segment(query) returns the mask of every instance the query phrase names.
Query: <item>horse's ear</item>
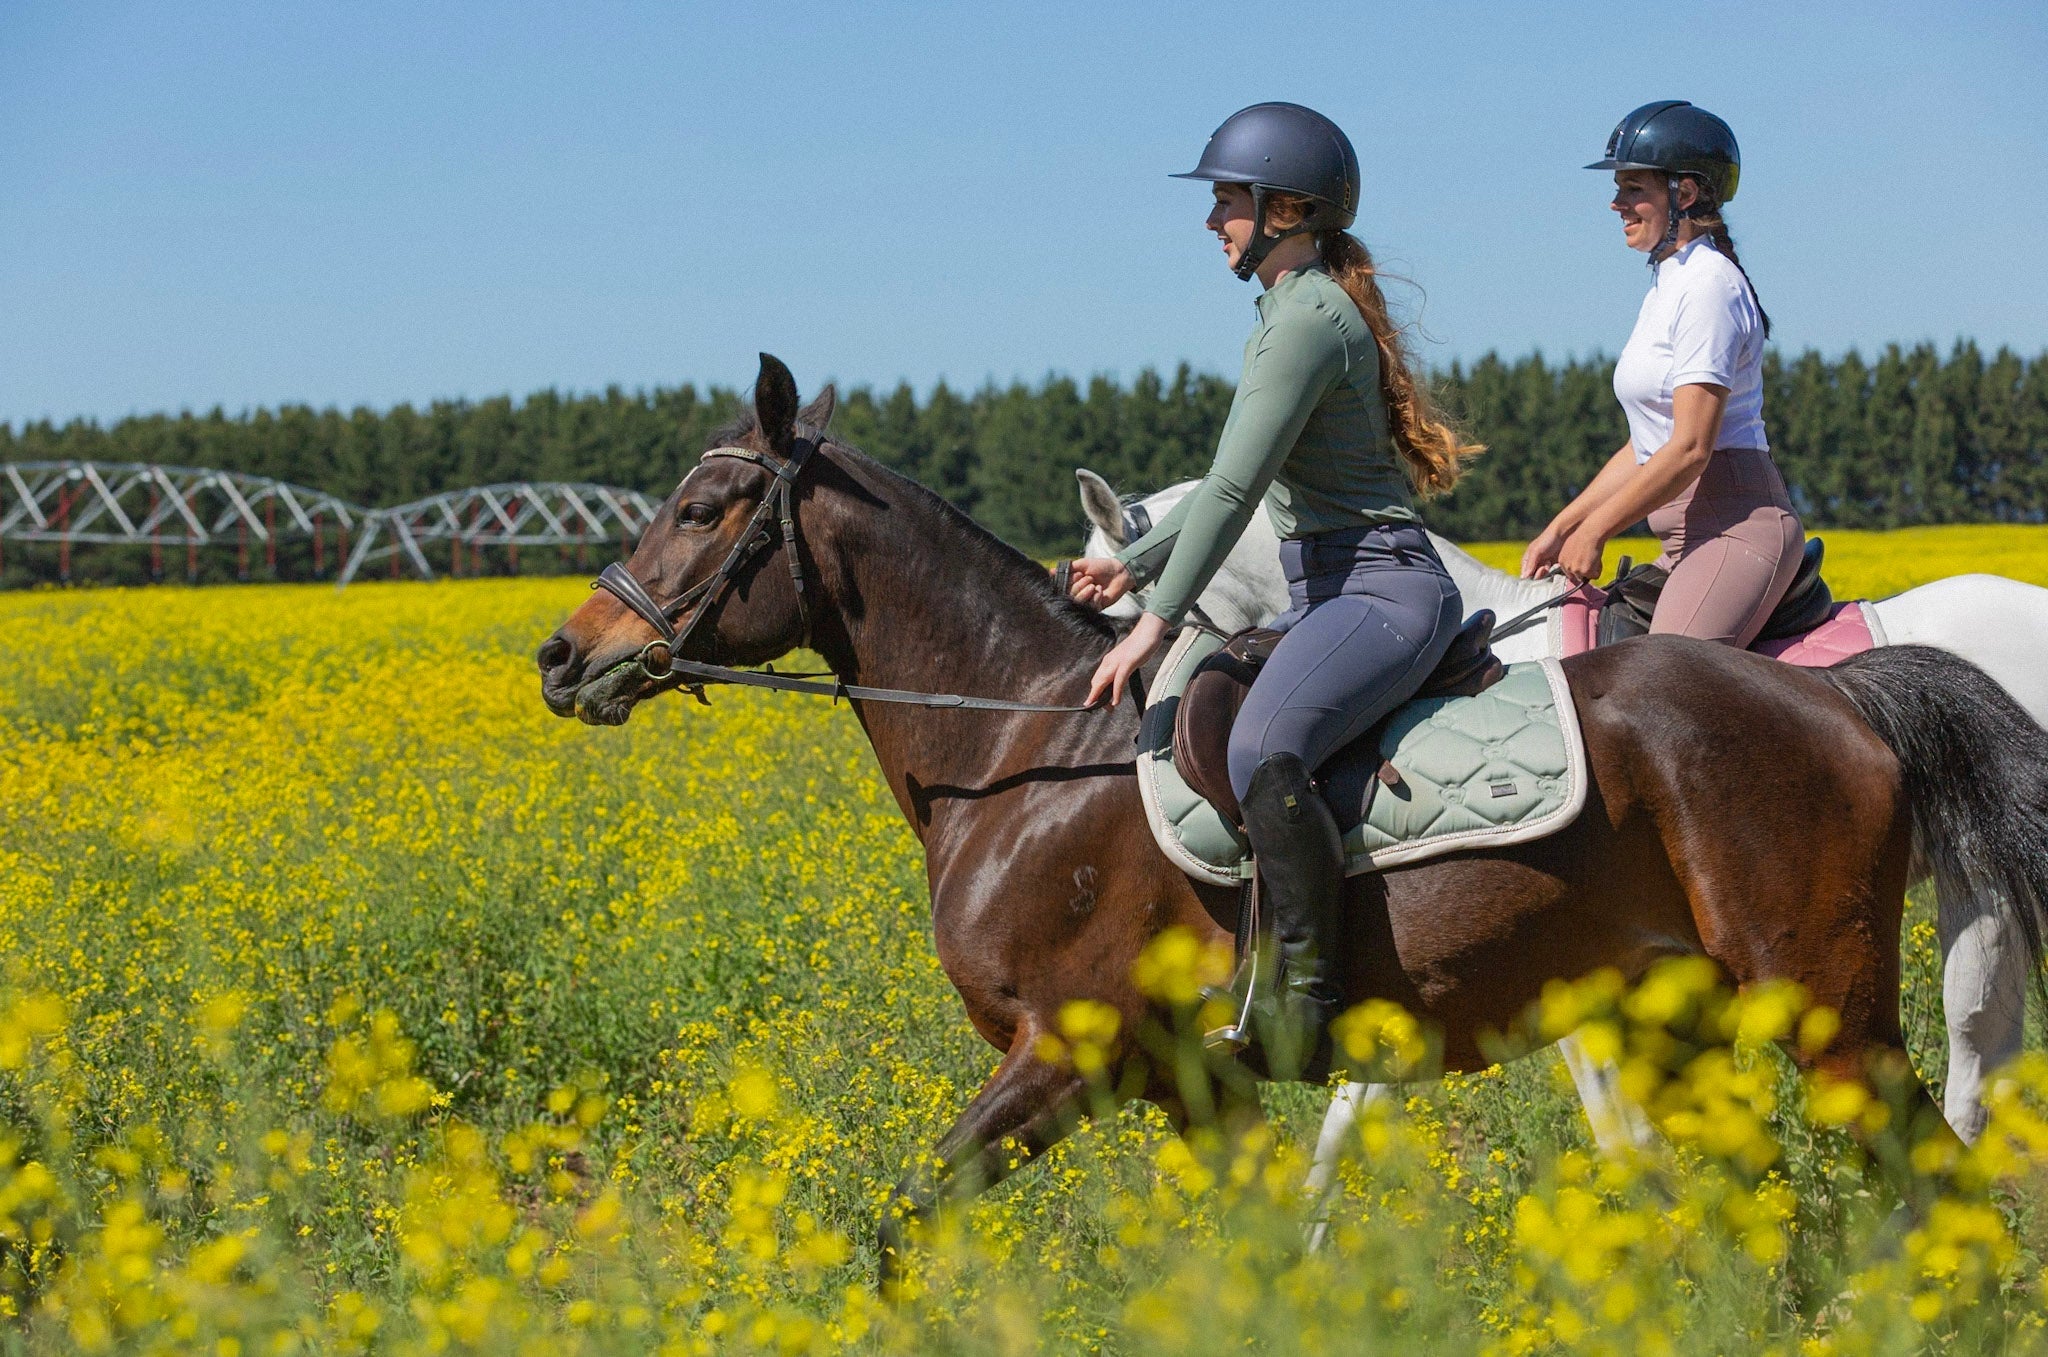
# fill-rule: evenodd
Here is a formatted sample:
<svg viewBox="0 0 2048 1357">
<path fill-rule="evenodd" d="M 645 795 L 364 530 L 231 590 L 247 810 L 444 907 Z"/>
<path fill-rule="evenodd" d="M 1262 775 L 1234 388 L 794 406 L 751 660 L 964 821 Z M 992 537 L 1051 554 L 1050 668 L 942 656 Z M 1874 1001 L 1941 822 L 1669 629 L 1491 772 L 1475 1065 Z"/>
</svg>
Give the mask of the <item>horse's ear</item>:
<svg viewBox="0 0 2048 1357">
<path fill-rule="evenodd" d="M 797 418 L 799 422 L 806 424 L 822 432 L 827 430 L 836 408 L 836 388 L 829 382 L 818 394 L 798 412 Z"/>
<path fill-rule="evenodd" d="M 1120 546 L 1127 544 L 1121 503 L 1113 490 L 1103 477 L 1087 469 L 1081 468 L 1076 470 L 1082 504 L 1088 521 L 1100 530 L 1111 543 Z"/>
<path fill-rule="evenodd" d="M 764 352 L 760 355 L 760 368 L 754 395 L 754 405 L 758 428 L 772 450 L 779 453 L 786 452 L 791 445 L 798 402 L 795 381 L 788 368 L 773 355 Z"/>
</svg>

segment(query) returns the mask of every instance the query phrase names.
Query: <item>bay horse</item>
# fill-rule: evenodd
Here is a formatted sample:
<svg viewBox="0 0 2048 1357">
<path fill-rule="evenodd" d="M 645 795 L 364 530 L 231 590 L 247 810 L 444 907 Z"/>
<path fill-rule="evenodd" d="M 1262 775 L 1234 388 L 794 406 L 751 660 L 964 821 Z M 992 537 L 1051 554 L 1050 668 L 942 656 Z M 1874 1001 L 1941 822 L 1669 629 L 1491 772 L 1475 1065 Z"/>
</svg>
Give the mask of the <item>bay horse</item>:
<svg viewBox="0 0 2048 1357">
<path fill-rule="evenodd" d="M 1870 1058 L 1905 1060 L 1898 1010 L 1898 938 L 1915 823 L 1950 872 L 1995 879 L 2038 940 L 2048 869 L 2030 854 L 2048 820 L 2048 739 L 1979 671 L 1939 651 L 1899 647 L 1824 672 L 1802 671 L 1708 643 L 1646 637 L 1566 661 L 1593 784 L 1579 819 L 1548 839 L 1349 878 L 1338 968 L 1349 1000 L 1393 999 L 1434 1028 L 1448 1070 L 1484 1068 L 1488 1033 L 1510 1031 L 1547 982 L 1613 966 L 1632 979 L 1665 955 L 1704 954 L 1738 985 L 1782 976 L 1841 1014 L 1840 1031 L 1813 1060 L 1843 1078 L 1865 1079 Z M 937 710 L 856 699 L 853 704 L 896 802 L 925 849 L 936 951 L 976 1030 L 1004 1056 L 922 1168 L 904 1177 L 879 1226 L 885 1277 L 900 1263 L 910 1221 L 950 1195 L 981 1189 L 1055 1142 L 1089 1112 L 1089 1083 L 1035 1050 L 1069 1000 L 1107 1003 L 1132 1033 L 1152 1011 L 1131 973 L 1148 940 L 1176 924 L 1218 941 L 1235 919 L 1235 893 L 1197 887 L 1154 847 L 1134 774 L 1135 706 L 1078 713 Z M 831 391 L 802 411 L 789 369 L 764 353 L 750 417 L 689 468 L 625 566 L 666 616 L 687 605 L 690 633 L 676 659 L 760 665 L 807 643 L 845 683 L 1076 704 L 1117 630 L 1057 592 L 1048 572 L 921 487 L 827 436 Z M 639 702 L 684 682 L 648 668 L 657 629 L 617 592 L 595 592 L 538 650 L 542 697 L 555 714 L 618 725 Z M 1116 1084 L 1186 1116 L 1175 1081 L 1131 1046 L 1112 1053 Z M 777 506 L 784 535 L 762 526 Z"/>
<path fill-rule="evenodd" d="M 1968 882 L 1936 880 L 1937 934 L 1944 964 L 1943 1001 L 1949 1048 L 1943 1111 L 1954 1130 L 1974 1143 L 1986 1123 L 1983 1088 L 1991 1073 L 2019 1054 L 2023 1046 L 2027 982 L 2035 957 L 2004 911 L 1972 897 Z M 2048 725 L 2048 589 L 2000 576 L 1965 573 L 1860 604 L 1877 644 L 1928 644 L 1957 654 L 1991 675 L 2037 724 Z M 1255 515 L 1197 602 L 1222 631 L 1262 625 L 1290 605 L 1279 565 L 1278 540 L 1264 514 Z M 1075 472 L 1088 529 L 1082 556 L 1108 556 L 1165 514 L 1198 483 L 1186 481 L 1146 495 L 1120 496 L 1102 477 L 1084 469 Z M 1503 619 L 1517 617 L 1570 590 L 1561 578 L 1527 579 L 1490 566 L 1433 532 L 1432 542 L 1459 588 L 1468 615 L 1487 608 Z M 1602 1148 L 1615 1153 L 1625 1142 L 1645 1147 L 1653 1137 L 1646 1118 L 1620 1096 L 1617 1069 L 1590 1059 L 1568 1035 L 1561 1049 Z M 1553 621 L 1495 639 L 1494 651 L 1505 663 L 1563 654 L 1563 628 Z M 1387 1091 L 1349 1084 L 1333 1100 L 1325 1139 L 1341 1144 L 1362 1105 Z M 1105 612 L 1134 620 L 1143 598 L 1128 595 Z M 1317 1173 L 1326 1179 L 1333 1163 L 1319 1153 Z M 1917 875 L 1932 873 L 1932 864 L 1921 858 Z"/>
</svg>

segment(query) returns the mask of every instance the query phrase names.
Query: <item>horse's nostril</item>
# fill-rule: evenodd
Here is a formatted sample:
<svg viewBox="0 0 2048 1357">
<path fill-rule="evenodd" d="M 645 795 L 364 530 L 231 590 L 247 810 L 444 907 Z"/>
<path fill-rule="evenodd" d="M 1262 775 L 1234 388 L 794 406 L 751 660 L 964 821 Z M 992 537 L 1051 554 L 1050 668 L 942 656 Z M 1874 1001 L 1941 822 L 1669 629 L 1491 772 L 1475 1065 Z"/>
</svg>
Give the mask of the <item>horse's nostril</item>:
<svg viewBox="0 0 2048 1357">
<path fill-rule="evenodd" d="M 544 642 L 537 652 L 536 661 L 539 668 L 546 673 L 565 666 L 575 658 L 575 648 L 567 638 L 557 635 Z"/>
</svg>

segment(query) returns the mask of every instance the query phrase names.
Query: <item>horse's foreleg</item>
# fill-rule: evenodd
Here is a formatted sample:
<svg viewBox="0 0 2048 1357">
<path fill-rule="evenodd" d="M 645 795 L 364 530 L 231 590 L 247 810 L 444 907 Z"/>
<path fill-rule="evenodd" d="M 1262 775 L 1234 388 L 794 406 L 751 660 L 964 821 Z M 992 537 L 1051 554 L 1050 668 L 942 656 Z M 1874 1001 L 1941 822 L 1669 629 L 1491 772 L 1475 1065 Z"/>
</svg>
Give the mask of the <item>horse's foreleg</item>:
<svg viewBox="0 0 2048 1357">
<path fill-rule="evenodd" d="M 1085 1112 L 1087 1085 L 1073 1070 L 1041 1059 L 1034 1050 L 1038 1030 L 1028 1025 L 1020 1029 L 1006 1057 L 937 1146 L 926 1163 L 905 1176 L 896 1186 L 880 1221 L 881 1281 L 886 1288 L 902 1271 L 913 1223 L 930 1214 L 944 1200 L 978 1194 L 1065 1136 Z"/>
<path fill-rule="evenodd" d="M 1949 1040 L 1949 1061 L 1943 1108 L 1950 1126 L 1967 1142 L 1974 1143 L 1982 1133 L 1988 1116 L 1982 1100 L 1986 1077 L 2019 1054 L 2022 1048 L 2028 962 L 2024 941 L 1996 908 L 1997 901 L 1979 892 L 1963 892 L 1965 899 L 1954 900 L 1944 891 L 1939 914 L 1939 936 L 1944 957 L 1943 1002 Z"/>
</svg>

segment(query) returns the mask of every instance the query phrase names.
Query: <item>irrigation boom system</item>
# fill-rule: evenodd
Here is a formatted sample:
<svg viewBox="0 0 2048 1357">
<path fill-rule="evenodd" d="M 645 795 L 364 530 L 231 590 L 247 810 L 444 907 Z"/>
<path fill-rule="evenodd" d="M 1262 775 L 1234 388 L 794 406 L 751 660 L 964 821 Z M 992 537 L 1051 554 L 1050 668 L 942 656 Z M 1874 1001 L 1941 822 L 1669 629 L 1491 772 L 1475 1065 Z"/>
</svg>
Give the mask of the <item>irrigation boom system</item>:
<svg viewBox="0 0 2048 1357">
<path fill-rule="evenodd" d="M 386 560 L 425 579 L 437 574 L 424 549 L 428 544 L 446 543 L 452 571 L 461 572 L 465 552 L 503 547 L 516 569 L 518 549 L 612 545 L 628 550 L 653 518 L 657 504 L 638 490 L 585 483 L 509 482 L 438 493 L 409 503 L 375 509 L 356 505 L 319 490 L 246 473 L 145 463 L 49 461 L 0 463 L 0 551 L 10 542 L 57 544 L 60 576 L 68 580 L 73 545 L 137 546 L 150 552 L 152 574 L 161 577 L 165 548 L 185 548 L 187 575 L 197 574 L 197 551 L 206 547 L 234 544 L 245 576 L 252 544 L 261 547 L 273 571 L 281 541 L 310 541 L 315 575 L 325 575 L 329 541 L 341 563 L 336 585 L 345 586 L 369 562 Z"/>
</svg>

